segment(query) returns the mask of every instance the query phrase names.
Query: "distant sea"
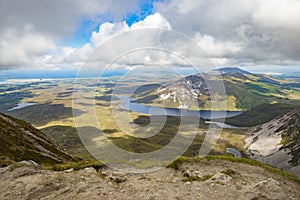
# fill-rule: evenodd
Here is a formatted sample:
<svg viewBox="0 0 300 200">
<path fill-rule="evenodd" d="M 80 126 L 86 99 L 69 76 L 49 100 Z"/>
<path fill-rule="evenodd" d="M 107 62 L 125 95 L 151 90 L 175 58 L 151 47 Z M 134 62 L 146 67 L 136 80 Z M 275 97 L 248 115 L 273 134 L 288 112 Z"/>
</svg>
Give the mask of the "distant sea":
<svg viewBox="0 0 300 200">
<path fill-rule="evenodd" d="M 78 71 L 76 70 L 22 70 L 18 69 L 20 70 L 4 70 L 0 71 L 0 82 L 4 82 L 10 79 L 47 79 L 68 78 L 75 78 L 79 77 L 77 75 Z M 129 71 L 125 70 L 118 70 L 100 71 L 90 70 L 91 71 L 84 70 L 86 71 L 80 73 L 80 78 L 88 78 L 97 77 L 97 74 L 98 75 L 102 77 L 121 76 L 127 73 Z M 180 67 L 182 68 L 178 68 L 177 72 L 183 75 L 188 75 L 195 74 L 199 73 L 194 68 L 184 67 Z"/>
<path fill-rule="evenodd" d="M 0 71 L 0 82 L 2 82 L 6 81 L 10 79 L 46 79 L 67 78 L 76 78 L 77 76 L 77 70 L 26 70 L 2 70 L 4 71 Z M 110 71 L 105 71 L 102 75 L 101 73 L 103 72 L 98 72 L 99 76 L 101 74 L 102 77 L 119 76 L 120 76 L 126 73 L 126 70 L 112 70 Z M 87 71 L 85 72 L 80 74 L 80 77 L 83 78 L 95 77 L 95 71 Z"/>
</svg>

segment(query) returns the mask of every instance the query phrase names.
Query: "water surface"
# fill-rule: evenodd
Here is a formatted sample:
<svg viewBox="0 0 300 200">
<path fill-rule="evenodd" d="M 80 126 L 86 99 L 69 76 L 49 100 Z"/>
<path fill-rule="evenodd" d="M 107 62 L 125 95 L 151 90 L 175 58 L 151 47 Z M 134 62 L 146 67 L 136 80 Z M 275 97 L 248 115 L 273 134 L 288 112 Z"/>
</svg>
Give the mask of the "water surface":
<svg viewBox="0 0 300 200">
<path fill-rule="evenodd" d="M 170 108 L 166 108 L 155 106 L 149 106 L 134 102 L 134 98 L 129 98 L 125 96 L 118 96 L 118 98 L 122 100 L 121 105 L 123 109 L 128 110 L 139 113 L 153 115 L 158 115 L 179 116 L 193 116 L 200 117 L 207 120 L 217 119 L 227 117 L 232 117 L 240 114 L 243 112 L 237 111 L 217 111 L 201 110 L 199 111 L 182 109 Z"/>
<path fill-rule="evenodd" d="M 11 111 L 24 108 L 30 106 L 37 104 L 35 103 L 20 103 L 18 104 L 14 107 L 7 110 L 7 111 Z"/>
</svg>

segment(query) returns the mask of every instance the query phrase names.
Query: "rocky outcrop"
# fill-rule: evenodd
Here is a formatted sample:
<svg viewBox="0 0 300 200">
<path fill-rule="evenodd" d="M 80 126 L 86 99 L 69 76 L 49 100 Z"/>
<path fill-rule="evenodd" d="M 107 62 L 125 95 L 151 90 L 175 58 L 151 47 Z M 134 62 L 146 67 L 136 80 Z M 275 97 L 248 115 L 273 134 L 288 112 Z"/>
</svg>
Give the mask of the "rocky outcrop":
<svg viewBox="0 0 300 200">
<path fill-rule="evenodd" d="M 275 119 L 258 127 L 253 128 L 250 132 L 251 136 L 246 139 L 246 147 L 248 155 L 252 158 L 289 171 L 293 173 L 298 176 L 300 176 L 300 161 L 299 163 L 300 155 L 300 107 L 299 107 L 283 116 Z"/>
</svg>

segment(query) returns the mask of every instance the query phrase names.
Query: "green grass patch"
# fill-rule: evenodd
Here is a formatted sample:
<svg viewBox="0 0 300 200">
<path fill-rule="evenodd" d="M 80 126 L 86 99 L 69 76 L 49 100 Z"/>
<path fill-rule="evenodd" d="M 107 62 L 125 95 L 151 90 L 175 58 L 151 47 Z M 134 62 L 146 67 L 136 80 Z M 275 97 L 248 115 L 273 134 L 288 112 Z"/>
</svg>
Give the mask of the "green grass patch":
<svg viewBox="0 0 300 200">
<path fill-rule="evenodd" d="M 97 170 L 97 171 L 106 165 L 103 164 L 99 161 L 80 161 L 78 162 L 69 162 L 61 164 L 49 165 L 42 165 L 43 169 L 46 169 L 56 171 L 64 171 L 70 169 L 76 170 L 80 170 L 85 168 L 89 168 L 91 167 Z"/>
<path fill-rule="evenodd" d="M 229 169 L 224 169 L 226 170 L 222 170 L 221 173 L 226 174 L 224 175 L 232 176 L 236 174 L 237 173 L 233 170 Z"/>
</svg>

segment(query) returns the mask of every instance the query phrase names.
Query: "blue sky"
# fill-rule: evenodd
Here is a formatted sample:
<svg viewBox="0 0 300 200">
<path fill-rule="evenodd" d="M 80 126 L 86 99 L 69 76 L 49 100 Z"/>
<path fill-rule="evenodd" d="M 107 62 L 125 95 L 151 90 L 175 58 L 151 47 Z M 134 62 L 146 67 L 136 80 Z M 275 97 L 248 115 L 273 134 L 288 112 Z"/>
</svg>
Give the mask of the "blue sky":
<svg viewBox="0 0 300 200">
<path fill-rule="evenodd" d="M 74 47 L 79 47 L 89 42 L 90 42 L 91 35 L 93 31 L 97 31 L 100 25 L 105 22 L 109 22 L 113 23 L 115 21 L 108 15 L 99 15 L 96 20 L 87 19 L 83 19 L 79 25 L 75 32 L 72 36 L 68 38 L 64 38 L 60 43 L 61 46 L 68 45 Z M 139 8 L 135 10 L 127 13 L 123 16 L 123 21 L 127 21 L 125 22 L 130 26 L 134 23 L 144 20 L 146 17 L 154 13 L 155 12 L 153 4 L 156 2 L 164 2 L 164 0 L 139 0 L 138 7 Z"/>
</svg>

